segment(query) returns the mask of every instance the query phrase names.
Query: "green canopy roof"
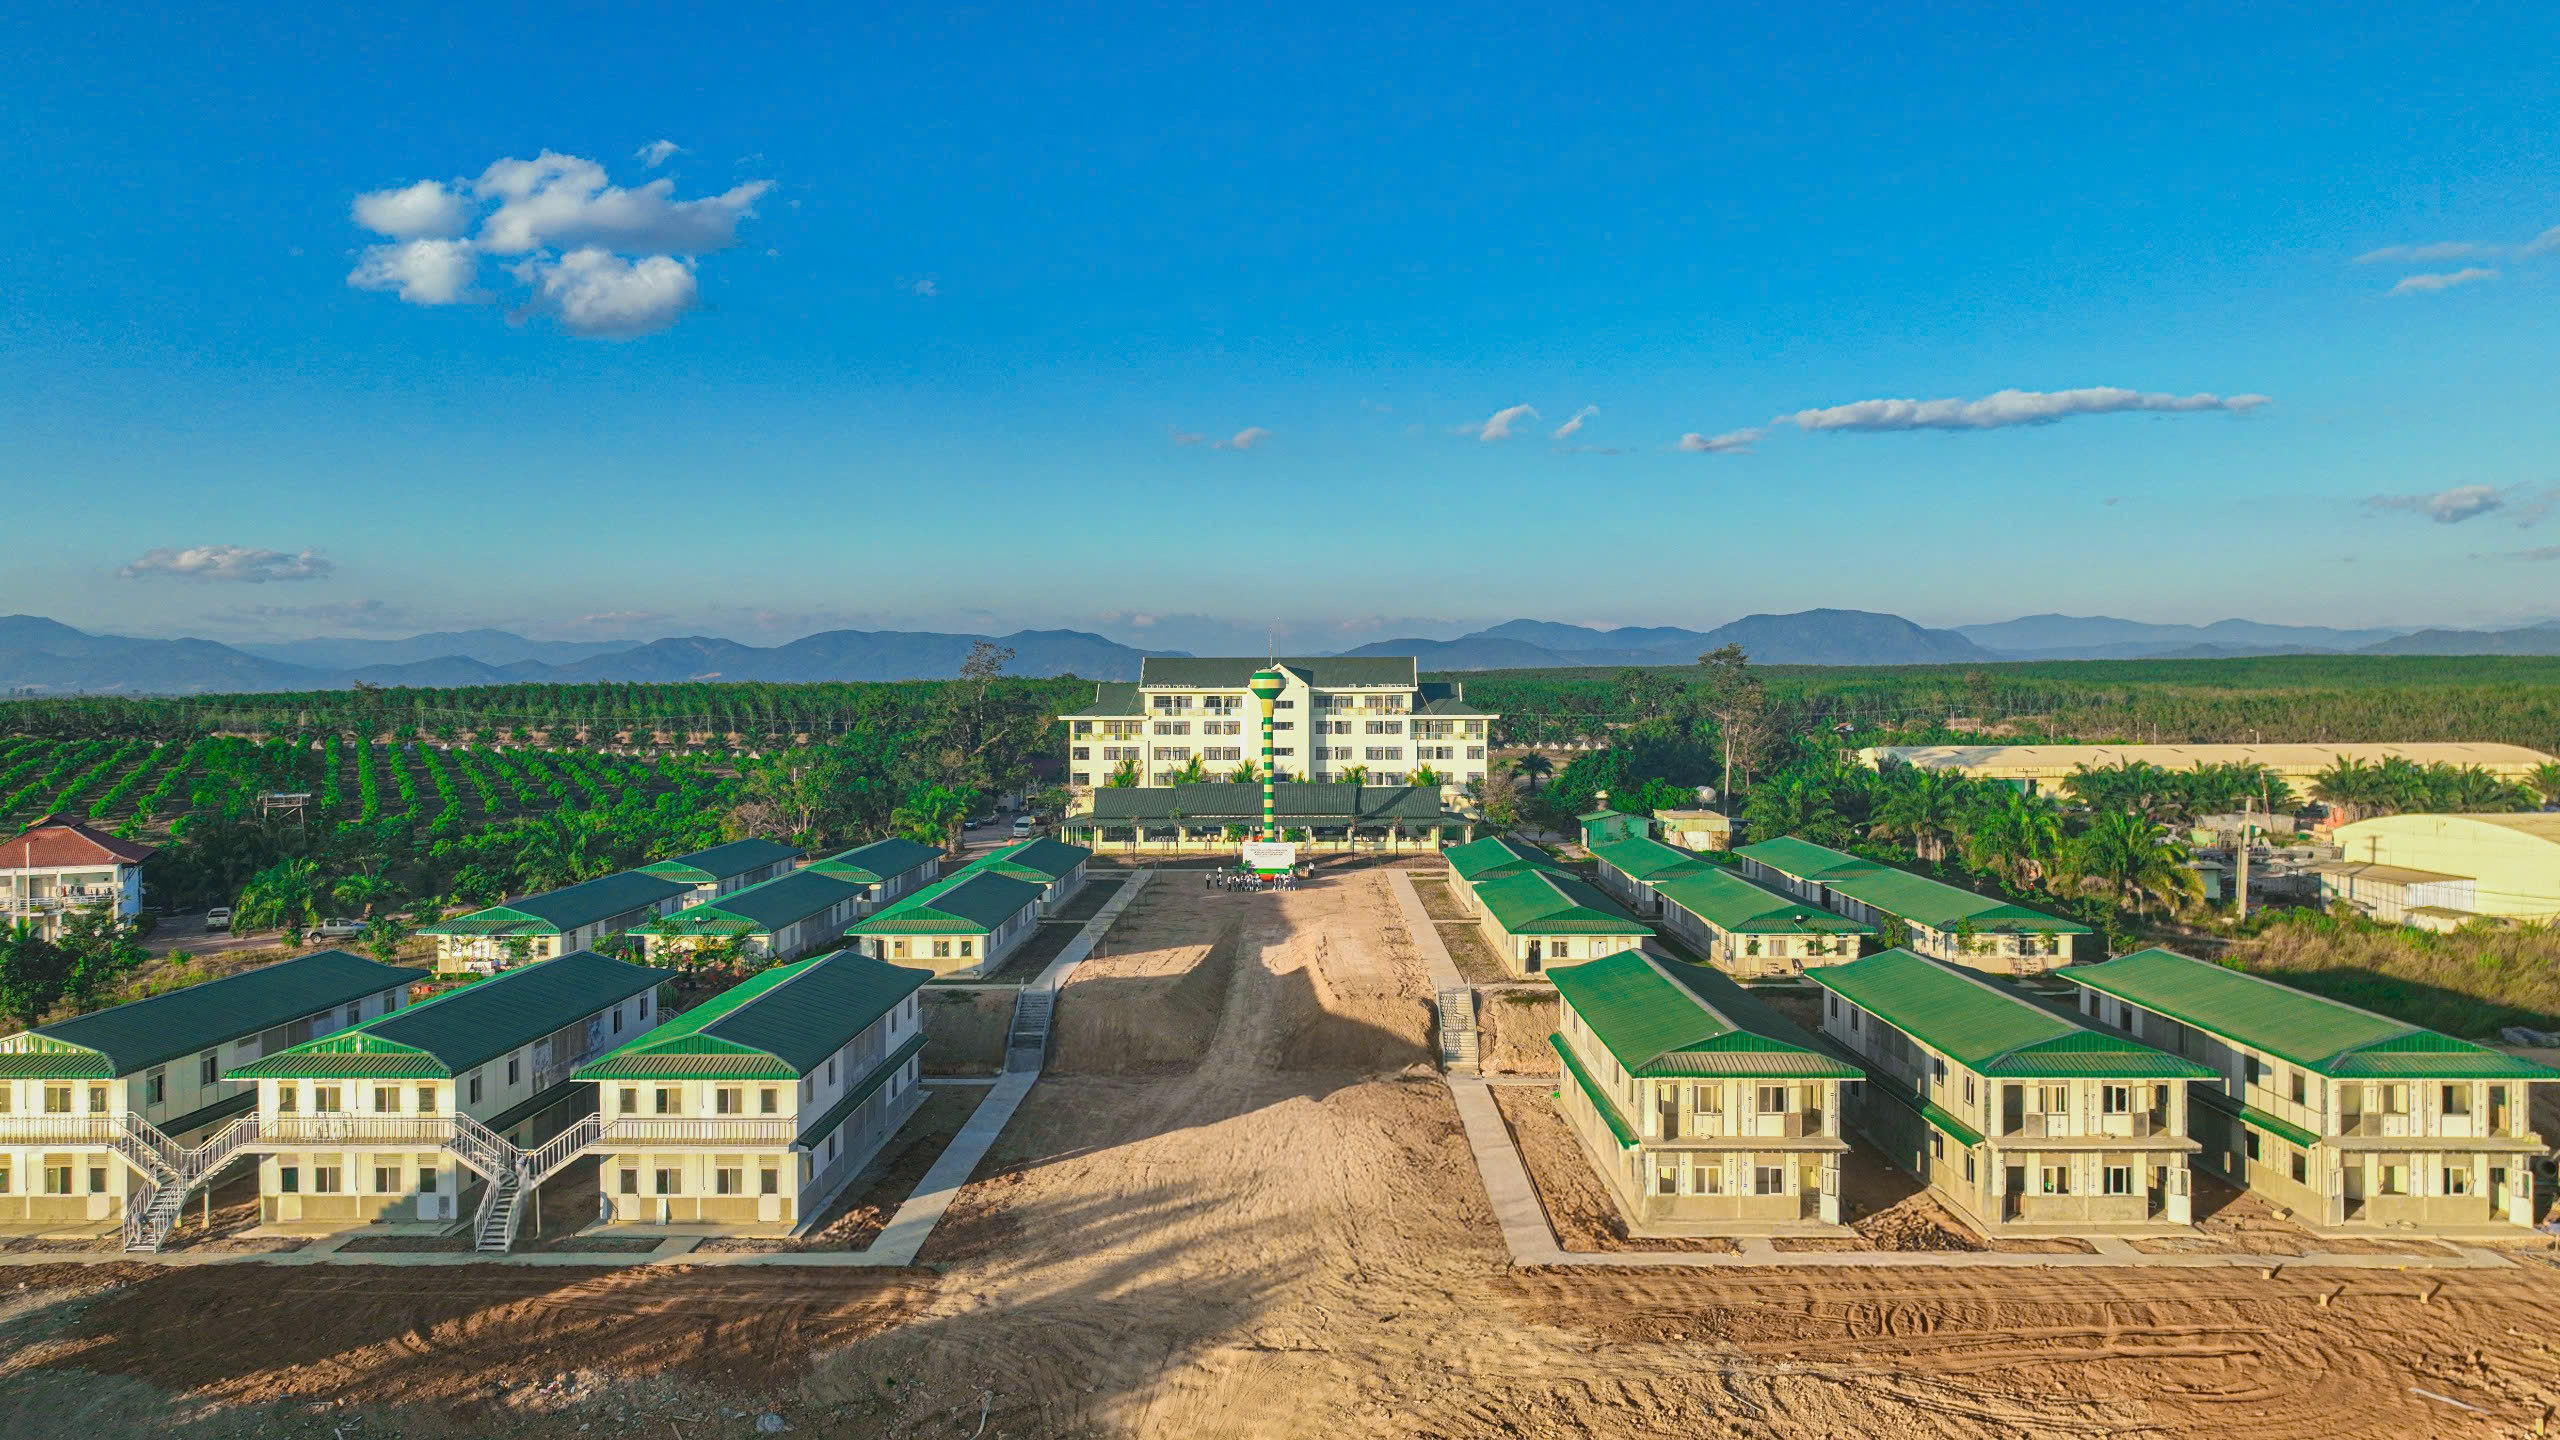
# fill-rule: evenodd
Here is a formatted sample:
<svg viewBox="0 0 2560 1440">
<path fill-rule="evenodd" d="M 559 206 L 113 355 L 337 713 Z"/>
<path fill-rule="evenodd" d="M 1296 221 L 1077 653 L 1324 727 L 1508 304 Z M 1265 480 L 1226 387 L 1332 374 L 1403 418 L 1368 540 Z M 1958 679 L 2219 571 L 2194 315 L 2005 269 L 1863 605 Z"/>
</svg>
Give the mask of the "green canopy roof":
<svg viewBox="0 0 2560 1440">
<path fill-rule="evenodd" d="M 2265 1052 L 2333 1078 L 2488 1079 L 2560 1080 L 2560 1071 L 2237 970 L 2156 948 L 2061 972 L 2069 980 L 2240 1045 Z"/>
<path fill-rule="evenodd" d="M 1651 884 L 1676 877 L 1709 871 L 1716 868 L 1692 854 L 1641 835 L 1627 835 L 1620 838 L 1587 840 L 1586 847 L 1593 856 L 1640 882 Z"/>
<path fill-rule="evenodd" d="M 1259 662 L 1250 658 L 1166 656 L 1149 656 L 1142 659 L 1139 686 L 1245 690 L 1252 674 L 1274 665 L 1319 688 L 1348 687 L 1415 687 L 1418 678 L 1417 661 L 1411 656 L 1327 657 L 1284 657 Z"/>
<path fill-rule="evenodd" d="M 767 839 L 747 838 L 638 867 L 643 873 L 700 884 L 723 880 L 780 862 L 796 859 L 801 853 L 797 848 Z"/>
<path fill-rule="evenodd" d="M 2125 1037 L 2089 1028 L 1982 980 L 1898 948 L 1848 963 L 1810 969 L 1805 977 L 1986 1078 L 2145 1077 L 2211 1079 L 2214 1071 Z"/>
<path fill-rule="evenodd" d="M 1089 860 L 1093 853 L 1091 849 L 1044 837 L 1023 841 L 997 849 L 965 866 L 961 872 L 990 871 L 1045 885 L 1063 879 Z"/>
<path fill-rule="evenodd" d="M 765 970 L 575 1071 L 580 1080 L 797 1078 L 809 1074 L 931 977 L 930 971 L 890 965 L 847 950 Z"/>
<path fill-rule="evenodd" d="M 1780 934 L 1871 935 L 1876 927 L 1765 888 L 1719 866 L 1701 865 L 1695 873 L 1685 872 L 1653 882 L 1656 894 L 1668 905 L 1676 906 L 1721 931 L 1755 935 Z"/>
<path fill-rule="evenodd" d="M 1469 822 L 1444 812 L 1438 787 L 1356 785 L 1348 783 L 1279 782 L 1274 787 L 1275 817 L 1289 825 L 1386 825 L 1392 821 L 1416 828 L 1439 824 L 1455 827 Z M 1191 825 L 1258 822 L 1261 816 L 1261 785 L 1205 782 L 1162 787 L 1104 787 L 1093 792 L 1093 808 L 1089 814 L 1066 817 L 1066 825 L 1176 824 L 1176 816 Z"/>
<path fill-rule="evenodd" d="M 1494 835 L 1446 848 L 1442 855 L 1458 878 L 1471 882 L 1518 873 L 1528 869 L 1564 870 L 1549 853 L 1535 846 L 1507 835 Z"/>
<path fill-rule="evenodd" d="M 1027 909 L 1037 906 L 1042 889 L 1017 879 L 983 870 L 948 877 L 851 926 L 845 933 L 856 936 L 918 934 L 964 934 L 992 932 Z"/>
<path fill-rule="evenodd" d="M 231 1070 L 231 1079 L 315 1077 L 454 1076 L 468 1071 L 671 979 L 674 972 L 648 968 L 584 950 L 513 969 L 448 991 L 350 1030 L 295 1046 Z"/>
<path fill-rule="evenodd" d="M 1061 718 L 1127 718 L 1142 715 L 1143 709 L 1136 684 L 1124 682 L 1096 682 L 1095 698 L 1084 706 L 1062 713 Z"/>
<path fill-rule="evenodd" d="M 882 883 L 915 870 L 942 858 L 942 852 L 934 847 L 903 838 L 894 837 L 873 842 L 820 859 L 806 868 L 811 871 L 866 885 Z"/>
<path fill-rule="evenodd" d="M 1732 853 L 1802 881 L 1816 882 L 1876 910 L 1942 933 L 1967 925 L 1984 933 L 2090 934 L 2085 926 L 1790 836 L 1742 846 Z"/>
<path fill-rule="evenodd" d="M 418 933 L 427 935 L 562 934 L 680 896 L 694 887 L 689 883 L 635 870 L 626 871 L 520 899 L 421 928 Z"/>
<path fill-rule="evenodd" d="M 633 927 L 633 933 L 667 936 L 714 934 L 771 934 L 860 895 L 863 886 L 806 868 L 729 893 L 680 912 Z"/>
<path fill-rule="evenodd" d="M 1713 971 L 1677 984 L 1639 951 L 1626 951 L 1587 963 L 1547 971 L 1559 994 L 1629 1073 L 1640 1076 L 1735 1076 L 1857 1079 L 1861 1070 L 1813 1047 L 1810 1039 Z"/>
<path fill-rule="evenodd" d="M 388 966 L 344 951 L 331 950 L 291 959 L 36 1028 L 31 1035 L 49 1043 L 42 1051 L 60 1058 L 36 1062 L 0 1055 L 0 1069 L 27 1078 L 99 1078 L 140 1072 L 239 1038 L 424 978 L 421 971 Z M 77 1071 L 55 1076 L 48 1065 Z"/>
<path fill-rule="evenodd" d="M 1504 930 L 1515 935 L 1635 935 L 1649 938 L 1653 932 L 1595 887 L 1566 872 L 1528 868 L 1517 874 L 1474 882 L 1473 894 Z"/>
</svg>

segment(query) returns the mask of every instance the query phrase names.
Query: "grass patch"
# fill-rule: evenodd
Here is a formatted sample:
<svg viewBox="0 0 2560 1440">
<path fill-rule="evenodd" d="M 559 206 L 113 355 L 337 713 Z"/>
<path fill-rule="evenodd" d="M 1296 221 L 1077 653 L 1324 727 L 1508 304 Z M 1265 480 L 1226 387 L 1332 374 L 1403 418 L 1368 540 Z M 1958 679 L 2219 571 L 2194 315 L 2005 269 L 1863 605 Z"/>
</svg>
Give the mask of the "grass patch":
<svg viewBox="0 0 2560 1440">
<path fill-rule="evenodd" d="M 2493 927 L 2477 924 L 2446 935 L 2355 918 L 2296 912 L 2234 942 L 2224 957 L 2242 969 L 2310 992 L 2464 1038 L 2494 1040 L 2502 1027 L 2520 1025 L 2541 1028 L 2560 1026 L 2560 929 L 2548 926 Z"/>
</svg>

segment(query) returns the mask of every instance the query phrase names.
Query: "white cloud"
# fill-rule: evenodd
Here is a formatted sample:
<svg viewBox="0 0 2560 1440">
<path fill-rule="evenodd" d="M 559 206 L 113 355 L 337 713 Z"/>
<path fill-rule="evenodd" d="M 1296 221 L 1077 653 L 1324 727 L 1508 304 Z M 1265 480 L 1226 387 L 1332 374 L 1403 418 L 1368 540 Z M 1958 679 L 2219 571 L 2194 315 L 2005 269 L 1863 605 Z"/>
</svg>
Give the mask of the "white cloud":
<svg viewBox="0 0 2560 1440">
<path fill-rule="evenodd" d="M 2413 274 L 2400 279 L 2388 293 L 2395 295 L 2413 293 L 2434 292 L 2497 278 L 2500 273 L 2497 269 L 2478 267 L 2467 267 L 2453 272 Z"/>
<path fill-rule="evenodd" d="M 310 549 L 295 553 L 233 545 L 208 545 L 191 547 L 154 549 L 119 568 L 118 576 L 129 579 L 162 576 L 195 580 L 250 583 L 323 579 L 334 571 L 334 564 Z"/>
<path fill-rule="evenodd" d="M 481 298 L 474 286 L 479 258 L 468 240 L 421 238 L 366 248 L 345 281 L 350 287 L 372 291 L 389 291 L 408 303 L 430 306 L 452 304 Z"/>
<path fill-rule="evenodd" d="M 1202 434 L 1184 431 L 1177 426 L 1168 425 L 1168 432 L 1171 442 L 1178 447 L 1196 446 L 1206 442 L 1207 437 Z"/>
<path fill-rule="evenodd" d="M 716 196 L 686 201 L 673 200 L 674 181 L 662 178 L 631 190 L 611 185 L 601 164 L 544 150 L 535 160 L 502 159 L 489 167 L 472 188 L 480 199 L 498 201 L 498 208 L 480 224 L 479 247 L 493 254 L 523 254 L 539 249 L 609 248 L 618 252 L 692 255 L 725 248 L 734 242 L 737 223 L 753 214 L 754 201 L 772 187 L 769 181 L 748 182 Z"/>
<path fill-rule="evenodd" d="M 393 188 L 358 195 L 350 209 L 356 224 L 383 235 L 404 240 L 424 237 L 449 238 L 462 234 L 470 222 L 471 208 L 467 198 L 437 181 L 424 180 L 404 188 Z"/>
<path fill-rule="evenodd" d="M 645 167 L 655 169 L 677 155 L 687 153 L 686 149 L 667 139 L 661 139 L 647 144 L 636 151 L 634 158 L 639 159 Z"/>
<path fill-rule="evenodd" d="M 633 261 L 596 246 L 571 251 L 556 261 L 532 260 L 514 270 L 535 288 L 529 310 L 553 315 L 565 331 L 587 338 L 630 339 L 662 331 L 698 302 L 698 287 L 691 261 L 657 254 Z"/>
<path fill-rule="evenodd" d="M 1558 440 L 1564 440 L 1578 433 L 1583 427 L 1586 421 L 1598 413 L 1596 404 L 1584 406 L 1553 432 L 1551 438 Z"/>
<path fill-rule="evenodd" d="M 910 288 L 915 295 L 927 298 L 937 297 L 939 293 L 938 282 L 932 278 L 925 278 L 914 281 Z"/>
<path fill-rule="evenodd" d="M 1698 453 L 1749 453 L 1762 436 L 1762 431 L 1756 427 L 1711 436 L 1696 432 L 1686 433 L 1680 438 L 1677 448 L 1683 452 Z"/>
<path fill-rule="evenodd" d="M 1492 442 L 1510 438 L 1514 425 L 1525 419 L 1535 420 L 1539 413 L 1530 405 L 1520 404 L 1497 411 L 1477 429 L 1476 437 L 1479 441 Z"/>
<path fill-rule="evenodd" d="M 1218 448 L 1242 451 L 1250 450 L 1269 439 L 1271 432 L 1260 426 L 1251 426 L 1240 431 L 1229 439 L 1220 443 Z"/>
<path fill-rule="evenodd" d="M 2422 514 L 2438 524 L 2455 524 L 2493 513 L 2502 513 L 2520 528 L 2528 528 L 2546 517 L 2560 498 L 2560 486 L 2536 490 L 2520 487 L 2500 488 L 2477 483 L 2447 488 L 2438 492 L 2368 497 L 2364 505 L 2375 513 L 2397 512 Z"/>
<path fill-rule="evenodd" d="M 1978 400 L 1873 399 L 1775 417 L 1772 424 L 1792 424 L 1803 430 L 1889 431 L 1923 429 L 1978 430 L 2047 423 L 2081 415 L 2126 412 L 2184 412 L 2218 410 L 2244 414 L 2271 401 L 2266 395 L 2246 394 L 2224 397 L 2208 394 L 2178 396 L 2112 387 L 2089 387 L 2056 392 L 2004 390 Z"/>
</svg>

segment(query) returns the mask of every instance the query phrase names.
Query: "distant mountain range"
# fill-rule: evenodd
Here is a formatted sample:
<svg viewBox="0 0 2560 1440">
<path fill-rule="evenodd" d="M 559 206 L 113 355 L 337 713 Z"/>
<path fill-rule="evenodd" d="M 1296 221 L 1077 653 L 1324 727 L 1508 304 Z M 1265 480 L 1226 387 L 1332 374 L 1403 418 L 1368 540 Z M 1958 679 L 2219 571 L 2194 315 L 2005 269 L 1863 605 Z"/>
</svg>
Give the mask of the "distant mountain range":
<svg viewBox="0 0 2560 1440">
<path fill-rule="evenodd" d="M 958 633 L 838 630 L 766 648 L 708 636 L 672 637 L 646 642 L 544 642 L 489 628 L 382 640 L 337 638 L 235 646 L 199 639 L 147 639 L 87 633 L 39 616 L 0 616 L 0 695 L 241 693 L 342 688 L 353 685 L 436 687 L 521 683 L 728 681 L 792 682 L 933 679 L 954 677 L 974 644 L 987 638 L 1016 652 L 1008 674 L 1133 681 L 1145 656 L 1183 652 L 1139 650 L 1088 632 L 1028 629 L 998 638 Z M 1782 615 L 1756 614 L 1704 631 L 1675 627 L 1599 628 L 1520 618 L 1449 640 L 1407 638 L 1364 644 L 1346 655 L 1416 655 L 1425 671 L 1688 665 L 1707 652 L 1733 642 L 1762 664 L 1855 665 L 1969 664 L 2027 660 L 2212 658 L 2266 654 L 2560 655 L 2560 620 L 2498 631 L 2340 629 L 2227 620 L 2204 626 L 2150 624 L 2106 617 L 2032 616 L 1999 623 L 1932 630 L 1890 613 L 1820 609 Z"/>
</svg>

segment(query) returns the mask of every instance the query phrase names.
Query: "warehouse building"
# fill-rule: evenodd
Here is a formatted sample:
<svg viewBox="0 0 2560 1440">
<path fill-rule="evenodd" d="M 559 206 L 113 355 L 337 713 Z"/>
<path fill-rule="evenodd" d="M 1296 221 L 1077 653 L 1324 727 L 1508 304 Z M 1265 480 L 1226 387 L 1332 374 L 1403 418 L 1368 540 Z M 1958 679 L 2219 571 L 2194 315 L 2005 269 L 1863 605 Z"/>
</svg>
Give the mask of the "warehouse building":
<svg viewBox="0 0 2560 1440">
<path fill-rule="evenodd" d="M 1559 1031 L 1549 1038 L 1565 1071 L 1557 1102 L 1628 1221 L 1658 1233 L 1713 1233 L 1840 1223 L 1838 1159 L 1849 1148 L 1841 1136 L 1842 1086 L 1861 1075 L 1727 978 L 1712 971 L 1627 951 L 1548 971 L 1559 998 Z"/>
<path fill-rule="evenodd" d="M 1791 978 L 1818 966 L 1846 963 L 1859 955 L 1863 941 L 1877 933 L 1875 927 L 1752 883 L 1730 870 L 1712 865 L 1658 881 L 1654 888 L 1661 904 L 1658 926 L 1724 972 L 1746 981 Z"/>
<path fill-rule="evenodd" d="M 1745 876 L 1806 901 L 1867 923 L 1918 954 L 1994 973 L 2032 975 L 2070 963 L 2077 939 L 2092 933 L 2085 926 L 1793 837 L 1751 843 L 1733 852 Z"/>
<path fill-rule="evenodd" d="M 578 1064 L 649 1028 L 657 1018 L 656 991 L 671 973 L 583 951 L 460 986 L 355 1029 L 273 1053 L 234 1072 L 256 1083 L 261 1206 L 267 1223 L 344 1225 L 386 1221 L 450 1221 L 469 1216 L 485 1248 L 507 1249 L 524 1217 L 516 1204 L 577 1151 L 565 1146 L 547 1169 L 525 1163 L 525 1154 L 592 1106 L 593 1095 L 571 1077 Z"/>
<path fill-rule="evenodd" d="M 1824 990 L 1824 1036 L 1859 1057 L 1869 1074 L 1852 1109 L 1852 1123 L 1950 1208 L 1986 1235 L 2019 1228 L 2117 1231 L 2174 1230 L 2192 1223 L 2189 1159 L 2199 1146 L 2187 1136 L 2189 1082 L 2209 1078 L 2211 1070 L 2121 1035 L 2083 1026 L 1979 977 L 1899 949 L 1809 973 Z"/>
<path fill-rule="evenodd" d="M 599 1183 L 616 1223 L 703 1223 L 797 1232 L 819 1222 L 833 1197 L 872 1160 L 925 1098 L 917 1067 L 924 1040 L 916 994 L 930 974 L 842 951 L 765 971 L 577 1069 L 576 1079 L 596 1085 L 598 1112 L 589 1148 L 600 1156 Z"/>
<path fill-rule="evenodd" d="M 43 1228 L 82 1223 L 124 1223 L 128 1248 L 157 1249 L 190 1195 L 217 1175 L 238 1147 L 224 1133 L 257 1102 L 254 1088 L 235 1077 L 238 1068 L 284 1048 L 398 1011 L 419 971 L 387 966 L 341 951 L 325 950 L 0 1038 L 0 1224 Z"/>
<path fill-rule="evenodd" d="M 865 887 L 818 871 L 812 866 L 733 891 L 717 899 L 635 925 L 630 933 L 642 937 L 648 963 L 667 966 L 727 957 L 750 964 L 795 959 L 821 948 L 833 950 L 847 926 L 859 917 Z"/>
<path fill-rule="evenodd" d="M 1091 849 L 1041 837 L 1001 847 L 963 867 L 962 874 L 985 872 L 1007 876 L 1041 888 L 1040 914 L 1045 917 L 1062 908 L 1085 883 Z"/>
<path fill-rule="evenodd" d="M 2531 1127 L 2531 1086 L 2560 1082 L 2560 1071 L 2224 967 L 2156 948 L 2066 972 L 2089 1019 L 2201 1064 L 2210 1076 L 2193 1084 L 2189 1132 L 2203 1144 L 2202 1163 L 2322 1227 L 2408 1228 L 2444 1232 L 2533 1224 L 2533 1165 L 2550 1147 Z"/>
<path fill-rule="evenodd" d="M 1591 960 L 1638 947 L 1653 936 L 1649 928 L 1596 888 L 1567 872 L 1534 867 L 1510 876 L 1468 884 L 1484 936 L 1506 966 L 1517 975 L 1538 975 L 1554 964 Z"/>
<path fill-rule="evenodd" d="M 1493 714 L 1469 705 L 1459 682 L 1422 682 L 1413 657 L 1297 657 L 1273 660 L 1149 656 L 1136 683 L 1098 682 L 1093 702 L 1061 717 L 1067 726 L 1066 778 L 1077 791 L 1117 786 L 1166 787 L 1196 776 L 1231 781 L 1241 767 L 1260 761 L 1259 710 L 1249 685 L 1254 673 L 1270 667 L 1285 682 L 1274 701 L 1272 762 L 1280 776 L 1317 783 L 1357 780 L 1393 789 L 1428 770 L 1445 803 L 1453 803 L 1485 775 Z"/>
<path fill-rule="evenodd" d="M 2485 813 L 2481 814 L 2400 814 L 2353 822 L 2334 831 L 2342 859 L 2320 865 L 2324 897 L 2384 921 L 2446 931 L 2477 918 L 2545 922 L 2560 918 L 2560 813 Z"/>
<path fill-rule="evenodd" d="M 2102 768 L 2141 763 L 2172 771 L 2231 765 L 2262 765 L 2298 792 L 2307 793 L 2314 778 L 2344 759 L 2374 766 L 2393 758 L 2416 764 L 2482 768 L 2508 781 L 2528 782 L 2538 766 L 2554 761 L 2554 756 L 2509 743 L 2302 743 L 1941 745 L 1866 747 L 1856 753 L 1870 769 L 1892 762 L 1957 773 L 1970 779 L 2004 781 L 2031 793 L 2063 794 L 2072 775 L 2082 767 Z"/>
<path fill-rule="evenodd" d="M 591 949 L 653 918 L 675 913 L 698 888 L 692 881 L 626 871 L 425 925 L 416 933 L 434 938 L 438 972 L 491 971 Z"/>
<path fill-rule="evenodd" d="M 769 839 L 747 838 L 639 867 L 640 873 L 683 882 L 695 887 L 683 904 L 698 904 L 788 874 L 802 853 L 796 848 Z"/>
<path fill-rule="evenodd" d="M 938 848 L 894 836 L 817 860 L 807 867 L 810 871 L 856 884 L 861 889 L 859 914 L 868 915 L 939 878 L 943 855 Z"/>
<path fill-rule="evenodd" d="M 956 873 L 850 926 L 845 933 L 871 958 L 922 968 L 941 978 L 968 978 L 994 972 L 1011 951 L 1038 931 L 1042 888 L 996 872 Z"/>
</svg>

